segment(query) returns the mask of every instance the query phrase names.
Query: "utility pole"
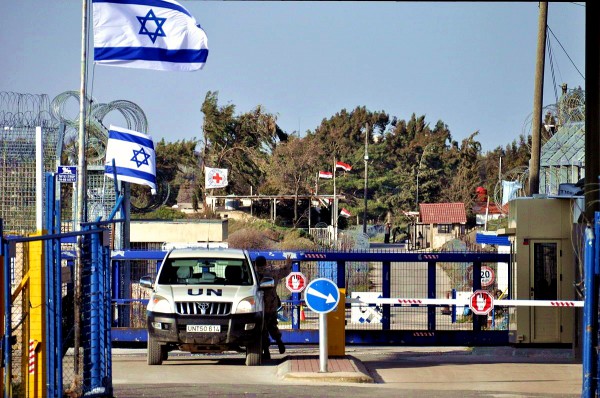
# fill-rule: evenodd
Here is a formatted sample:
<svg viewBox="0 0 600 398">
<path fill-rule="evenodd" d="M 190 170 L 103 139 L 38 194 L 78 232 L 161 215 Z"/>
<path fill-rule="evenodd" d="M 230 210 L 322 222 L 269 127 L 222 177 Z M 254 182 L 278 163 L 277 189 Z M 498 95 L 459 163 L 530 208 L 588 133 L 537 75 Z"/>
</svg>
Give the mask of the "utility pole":
<svg viewBox="0 0 600 398">
<path fill-rule="evenodd" d="M 369 126 L 367 122 L 365 130 L 365 141 L 364 164 L 365 169 L 364 174 L 364 203 L 363 226 L 363 233 L 367 235 L 367 215 L 368 207 L 367 203 L 368 183 L 368 162 L 369 158 L 368 153 L 368 142 L 369 132 L 368 130 Z"/>
<path fill-rule="evenodd" d="M 539 8 L 537 53 L 534 90 L 534 104 L 532 116 L 532 150 L 529 171 L 529 195 L 539 194 L 540 152 L 541 154 L 541 130 L 544 74 L 546 37 L 548 8 L 548 2 L 539 2 Z"/>
<path fill-rule="evenodd" d="M 588 223 L 593 223 L 595 212 L 600 210 L 600 204 L 598 192 L 598 177 L 600 173 L 600 160 L 598 156 L 600 149 L 600 76 L 600 53 L 599 49 L 600 33 L 600 26 L 597 22 L 600 15 L 600 6 L 594 2 L 586 2 L 585 44 L 586 64 L 585 69 L 586 83 L 585 98 L 585 218 Z"/>
</svg>

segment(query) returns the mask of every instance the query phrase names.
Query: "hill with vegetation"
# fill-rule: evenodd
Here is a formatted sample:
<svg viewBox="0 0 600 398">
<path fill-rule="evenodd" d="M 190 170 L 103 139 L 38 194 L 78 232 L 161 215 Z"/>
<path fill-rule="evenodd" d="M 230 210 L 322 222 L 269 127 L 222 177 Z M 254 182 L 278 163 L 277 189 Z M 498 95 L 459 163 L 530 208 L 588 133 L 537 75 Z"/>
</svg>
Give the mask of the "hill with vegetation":
<svg viewBox="0 0 600 398">
<path fill-rule="evenodd" d="M 309 201 L 299 199 L 300 195 L 333 193 L 333 180 L 317 179 L 318 171 L 332 171 L 336 160 L 353 166 L 350 172 L 338 170 L 336 176 L 336 191 L 345 197 L 339 207 L 348 209 L 355 217 L 340 220 L 340 227 L 357 223 L 357 213 L 361 223 L 364 210 L 365 162 L 365 140 L 368 145 L 367 215 L 370 223 L 381 223 L 387 218 L 400 222 L 404 212 L 417 210 L 417 203 L 464 202 L 471 223 L 475 219 L 470 208 L 476 198 L 476 187 L 484 187 L 492 195 L 498 182 L 500 157 L 503 171 L 526 166 L 529 159 L 528 138 L 522 136 L 518 140 L 483 154 L 476 130 L 459 142 L 454 139 L 448 126 L 441 119 L 432 124 L 424 115 L 413 114 L 405 120 L 384 111 L 372 111 L 360 106 L 350 111 L 343 109 L 323 121 L 316 129 L 303 132 L 284 132 L 277 125 L 277 117 L 258 106 L 251 111 L 237 115 L 233 104 L 222 105 L 218 104 L 218 92 L 208 92 L 201 107 L 205 120 L 199 134 L 202 138 L 171 142 L 161 141 L 156 144 L 157 174 L 161 189 L 168 189 L 160 208 L 151 213 L 138 212 L 133 218 L 182 218 L 188 216 L 168 208 L 177 202 L 178 195 L 182 190 L 189 191 L 194 208 L 200 209 L 206 195 L 203 166 L 229 169 L 229 186 L 214 190 L 213 195 L 291 195 L 297 199 L 278 203 L 276 224 L 291 227 L 307 228 Z M 152 200 L 145 187 L 132 186 L 134 202 L 141 209 Z M 318 213 L 313 207 L 312 225 L 319 221 L 327 222 L 332 218 L 328 208 L 324 205 Z M 270 213 L 269 203 L 257 201 L 253 210 L 255 216 L 268 218 Z M 193 217 L 210 217 L 209 212 L 197 214 Z"/>
</svg>

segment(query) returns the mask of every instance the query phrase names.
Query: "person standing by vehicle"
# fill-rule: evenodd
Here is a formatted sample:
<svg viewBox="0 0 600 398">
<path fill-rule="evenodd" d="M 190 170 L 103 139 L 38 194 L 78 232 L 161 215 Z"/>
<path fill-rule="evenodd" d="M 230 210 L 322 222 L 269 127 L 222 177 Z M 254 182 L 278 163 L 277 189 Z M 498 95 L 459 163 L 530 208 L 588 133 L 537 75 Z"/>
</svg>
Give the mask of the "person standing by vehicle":
<svg viewBox="0 0 600 398">
<path fill-rule="evenodd" d="M 287 276 L 291 271 L 291 260 L 288 258 L 284 264 L 274 264 L 268 265 L 264 256 L 258 256 L 255 260 L 255 265 L 259 278 L 268 277 L 272 277 L 275 282 L 275 286 L 264 290 L 264 313 L 265 325 L 262 336 L 263 346 L 263 350 L 262 359 L 271 359 L 269 350 L 270 342 L 269 334 L 277 344 L 280 354 L 285 353 L 285 346 L 282 340 L 282 335 L 278 327 L 278 322 L 277 313 L 278 309 L 281 305 L 281 301 L 277 293 L 277 286 L 279 281 Z"/>
<path fill-rule="evenodd" d="M 391 223 L 389 222 L 387 223 L 386 224 L 384 230 L 384 243 L 389 244 L 390 242 Z"/>
</svg>

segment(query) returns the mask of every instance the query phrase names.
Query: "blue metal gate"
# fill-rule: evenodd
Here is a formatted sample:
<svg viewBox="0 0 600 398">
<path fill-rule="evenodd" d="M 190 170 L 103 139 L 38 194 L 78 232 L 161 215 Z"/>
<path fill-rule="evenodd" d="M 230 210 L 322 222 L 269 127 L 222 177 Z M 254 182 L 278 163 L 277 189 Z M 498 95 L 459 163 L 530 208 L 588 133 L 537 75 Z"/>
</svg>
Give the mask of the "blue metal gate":
<svg viewBox="0 0 600 398">
<path fill-rule="evenodd" d="M 0 255 L 2 259 L 2 305 L 4 320 L 2 342 L 2 363 L 4 376 L 3 397 L 45 396 L 61 398 L 65 395 L 99 397 L 112 396 L 112 376 L 110 307 L 111 303 L 110 287 L 110 255 L 107 225 L 121 220 L 105 222 L 83 223 L 81 231 L 61 233 L 60 207 L 55 195 L 55 175 L 47 174 L 46 195 L 47 201 L 45 226 L 47 234 L 35 236 L 4 236 L 0 219 Z M 26 365 L 32 354 L 30 335 L 32 329 L 36 334 L 41 330 L 41 341 L 36 342 L 43 344 L 43 363 L 36 363 L 32 373 L 31 362 L 28 369 Z M 73 271 L 75 242 L 78 237 L 81 241 L 81 293 L 78 298 L 74 288 Z M 36 302 L 40 299 L 43 315 L 33 318 L 29 291 L 35 291 L 41 297 L 35 296 Z M 75 304 L 79 304 L 80 324 L 79 350 L 75 350 L 74 343 Z M 33 392 L 30 380 L 33 372 L 44 381 L 44 385 L 37 384 Z M 28 246 L 32 244 L 42 249 L 36 252 L 36 261 L 30 261 Z M 34 276 L 39 285 L 27 285 Z"/>
<path fill-rule="evenodd" d="M 305 252 L 251 251 L 252 259 L 261 254 L 271 261 L 284 261 L 289 255 L 293 262 L 293 270 L 302 272 L 309 280 L 319 277 L 331 278 L 341 287 L 346 288 L 347 296 L 354 297 L 369 294 L 384 298 L 450 298 L 482 289 L 481 279 L 471 275 L 481 275 L 482 265 L 498 271 L 498 264 L 506 264 L 506 272 L 510 275 L 510 254 L 462 252 Z M 346 303 L 346 344 L 423 345 L 502 345 L 508 343 L 507 311 L 497 306 L 492 317 L 472 315 L 464 307 L 408 304 L 359 306 Z M 139 277 L 146 275 L 155 276 L 165 252 L 161 251 L 125 251 L 112 254 L 113 286 L 113 342 L 146 342 L 145 308 L 150 291 L 139 287 Z M 318 343 L 317 315 L 307 309 L 299 293 L 290 293 L 281 282 L 277 288 L 283 304 L 279 327 L 287 344 Z M 497 296 L 510 297 L 510 288 L 499 291 L 496 283 L 485 287 Z M 505 274 L 507 283 L 512 278 Z"/>
</svg>

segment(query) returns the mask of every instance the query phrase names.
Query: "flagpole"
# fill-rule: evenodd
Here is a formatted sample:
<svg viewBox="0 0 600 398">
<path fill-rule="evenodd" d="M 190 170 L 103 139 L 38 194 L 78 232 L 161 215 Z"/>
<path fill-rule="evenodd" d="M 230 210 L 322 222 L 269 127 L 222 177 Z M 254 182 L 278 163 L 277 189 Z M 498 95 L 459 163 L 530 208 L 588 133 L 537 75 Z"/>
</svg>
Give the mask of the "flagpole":
<svg viewBox="0 0 600 398">
<path fill-rule="evenodd" d="M 319 173 L 318 171 L 316 175 L 315 188 L 315 194 L 317 198 L 317 200 L 319 200 L 318 195 L 318 183 L 319 177 Z"/>
<path fill-rule="evenodd" d="M 81 231 L 81 223 L 85 221 L 85 207 L 86 165 L 85 153 L 86 145 L 85 129 L 86 113 L 86 100 L 87 58 L 88 32 L 88 0 L 82 0 L 82 39 L 80 97 L 79 122 L 78 143 L 78 167 L 77 190 L 77 209 L 74 226 L 75 231 Z M 79 359 L 80 337 L 81 324 L 80 307 L 82 287 L 81 284 L 81 276 L 83 267 L 82 260 L 82 250 L 83 240 L 81 235 L 77 237 L 74 283 L 74 363 L 74 374 L 79 374 Z"/>
<path fill-rule="evenodd" d="M 309 234 L 310 236 L 311 228 L 311 219 L 312 199 L 312 194 L 309 199 L 308 216 L 308 228 Z M 316 173 L 315 186 L 315 196 L 318 201 L 318 184 L 319 172 Z"/>
<path fill-rule="evenodd" d="M 336 160 L 334 156 L 333 168 L 333 172 L 334 188 L 333 194 L 332 215 L 332 221 L 334 237 L 334 241 L 337 247 L 337 205 L 336 182 Z"/>
</svg>

